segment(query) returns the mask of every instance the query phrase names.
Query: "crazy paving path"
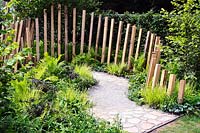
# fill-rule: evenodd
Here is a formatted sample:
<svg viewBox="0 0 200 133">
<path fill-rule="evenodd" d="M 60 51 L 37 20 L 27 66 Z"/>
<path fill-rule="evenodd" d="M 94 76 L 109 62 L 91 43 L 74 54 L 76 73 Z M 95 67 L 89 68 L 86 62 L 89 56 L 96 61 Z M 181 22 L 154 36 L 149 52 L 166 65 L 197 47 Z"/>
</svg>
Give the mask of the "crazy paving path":
<svg viewBox="0 0 200 133">
<path fill-rule="evenodd" d="M 94 72 L 93 74 L 94 78 L 98 81 L 98 84 L 90 89 L 89 92 L 90 99 L 94 104 L 92 111 L 95 117 L 104 119 L 111 122 L 118 117 L 121 121 L 124 130 L 133 133 L 138 133 L 147 132 L 156 127 L 163 124 L 167 123 L 172 120 L 174 120 L 177 116 L 166 113 L 143 106 L 139 106 L 135 103 L 131 101 L 127 98 L 128 88 L 128 80 L 124 78 L 118 77 L 104 73 L 98 72 Z"/>
</svg>

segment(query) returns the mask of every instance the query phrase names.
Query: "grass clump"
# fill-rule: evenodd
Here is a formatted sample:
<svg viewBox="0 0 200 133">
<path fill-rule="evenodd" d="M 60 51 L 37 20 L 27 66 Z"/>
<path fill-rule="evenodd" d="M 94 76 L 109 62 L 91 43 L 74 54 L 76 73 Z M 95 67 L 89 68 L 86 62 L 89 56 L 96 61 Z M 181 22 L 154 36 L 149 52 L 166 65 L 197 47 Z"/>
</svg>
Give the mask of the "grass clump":
<svg viewBox="0 0 200 133">
<path fill-rule="evenodd" d="M 110 64 L 108 65 L 107 65 L 106 69 L 108 73 L 115 75 L 120 76 L 124 75 L 126 71 L 126 64 Z"/>
<path fill-rule="evenodd" d="M 155 108 L 158 108 L 159 106 L 159 105 L 163 104 L 167 96 L 166 90 L 165 88 L 157 87 L 156 87 L 152 89 L 151 85 L 146 87 L 141 90 L 141 96 L 142 96 L 144 100 L 144 104 L 145 103 Z"/>
</svg>

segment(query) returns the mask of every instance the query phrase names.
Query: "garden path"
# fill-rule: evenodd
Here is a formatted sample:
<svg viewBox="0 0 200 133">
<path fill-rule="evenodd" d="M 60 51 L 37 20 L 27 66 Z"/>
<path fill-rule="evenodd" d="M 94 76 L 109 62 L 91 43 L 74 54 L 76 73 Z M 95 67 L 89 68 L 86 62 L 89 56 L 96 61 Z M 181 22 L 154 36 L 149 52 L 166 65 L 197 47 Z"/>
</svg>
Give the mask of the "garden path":
<svg viewBox="0 0 200 133">
<path fill-rule="evenodd" d="M 100 72 L 93 72 L 94 79 L 95 78 L 98 82 L 98 84 L 90 89 L 89 91 L 89 95 L 90 99 L 94 104 L 93 108 L 91 110 L 95 117 L 104 119 L 108 121 L 113 122 L 116 118 L 120 119 L 124 130 L 129 132 L 132 133 L 139 133 L 151 131 L 153 129 L 177 118 L 177 116 L 166 113 L 146 107 L 147 106 L 139 106 L 135 103 L 131 101 L 127 98 L 128 88 L 128 79 L 122 78 L 123 77 L 118 77 L 104 73 Z"/>
</svg>

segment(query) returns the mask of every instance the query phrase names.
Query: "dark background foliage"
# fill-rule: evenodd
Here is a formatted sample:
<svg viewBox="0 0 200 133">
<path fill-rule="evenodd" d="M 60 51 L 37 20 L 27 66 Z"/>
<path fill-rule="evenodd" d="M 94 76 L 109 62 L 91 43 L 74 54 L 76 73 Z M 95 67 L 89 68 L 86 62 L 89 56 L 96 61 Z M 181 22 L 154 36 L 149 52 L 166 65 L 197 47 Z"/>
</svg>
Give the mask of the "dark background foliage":
<svg viewBox="0 0 200 133">
<path fill-rule="evenodd" d="M 146 12 L 150 10 L 152 10 L 158 12 L 159 12 L 160 9 L 163 8 L 167 10 L 172 10 L 171 0 L 102 0 L 103 2 L 103 4 L 101 8 L 104 10 L 112 10 L 116 11 L 120 13 L 122 13 L 126 11 L 128 11 L 133 12 L 131 11 L 142 13 L 142 12 Z"/>
</svg>

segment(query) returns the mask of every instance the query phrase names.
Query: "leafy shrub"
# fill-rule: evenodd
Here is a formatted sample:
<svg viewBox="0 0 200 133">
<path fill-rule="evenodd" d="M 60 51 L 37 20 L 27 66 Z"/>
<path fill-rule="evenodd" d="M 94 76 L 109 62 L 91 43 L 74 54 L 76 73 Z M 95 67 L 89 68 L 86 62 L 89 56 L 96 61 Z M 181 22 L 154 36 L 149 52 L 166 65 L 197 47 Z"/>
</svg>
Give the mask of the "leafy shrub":
<svg viewBox="0 0 200 133">
<path fill-rule="evenodd" d="M 94 80 L 91 70 L 91 68 L 86 65 L 82 65 L 80 66 L 76 66 L 74 71 L 81 77 L 79 78 L 78 78 L 74 81 L 79 83 L 78 87 L 79 86 L 78 88 L 82 90 L 86 89 L 95 84 L 96 82 L 96 80 Z"/>
<path fill-rule="evenodd" d="M 89 11 L 93 10 L 98 9 L 98 6 L 102 4 L 99 1 L 95 0 L 89 0 L 76 1 L 70 0 L 66 1 L 54 0 L 41 0 L 43 1 L 37 0 L 32 1 L 28 0 L 13 0 L 12 3 L 17 15 L 23 18 L 32 17 L 36 17 L 41 15 L 42 17 L 43 9 L 50 9 L 50 6 L 53 4 L 57 5 L 58 3 L 68 5 L 68 6 L 71 10 L 74 6 L 80 10 L 84 9 L 88 9 Z M 36 7 L 38 8 L 35 8 Z"/>
<path fill-rule="evenodd" d="M 159 104 L 160 106 L 165 100 L 167 96 L 166 90 L 165 88 L 157 87 L 156 87 L 152 89 L 152 88 L 153 87 L 149 86 L 144 88 L 141 90 L 141 95 L 144 99 L 144 103 L 146 103 L 152 107 L 157 108 L 159 108 Z"/>
<path fill-rule="evenodd" d="M 199 64 L 200 54 L 200 36 L 199 32 L 200 28 L 200 18 L 199 20 L 200 15 L 199 11 L 200 5 L 199 1 L 193 0 L 189 0 L 185 1 L 181 0 L 173 0 L 172 3 L 175 9 L 170 12 L 164 11 L 163 12 L 163 17 L 167 19 L 169 30 L 169 34 L 166 38 L 170 43 L 165 47 L 163 49 L 166 57 L 165 62 L 170 62 L 174 63 L 178 62 L 180 67 L 178 69 L 178 76 L 181 78 L 185 77 L 184 78 L 188 80 L 194 81 L 197 77 L 197 81 L 199 84 L 200 74 Z M 198 85 L 197 88 L 199 88 Z"/>
<path fill-rule="evenodd" d="M 139 104 L 143 104 L 142 103 L 141 97 L 142 99 L 141 93 L 141 89 L 144 88 L 146 81 L 147 76 L 146 72 L 140 72 L 142 73 L 137 73 L 131 76 L 130 75 L 129 82 L 129 91 L 128 95 L 129 99 L 133 100 L 134 101 Z"/>
<path fill-rule="evenodd" d="M 87 98 L 87 95 L 81 91 L 77 90 L 75 83 L 73 81 L 78 79 L 87 80 L 92 80 L 91 71 L 87 66 L 77 67 L 76 70 L 80 75 L 80 77 L 78 76 L 73 79 L 62 77 L 58 78 L 56 72 L 63 69 L 73 71 L 67 67 L 59 67 L 59 59 L 55 59 L 46 55 L 44 59 L 36 67 L 31 69 L 26 72 L 19 72 L 15 76 L 16 79 L 13 79 L 8 87 L 9 88 L 8 95 L 8 99 L 10 103 L 9 108 L 12 110 L 6 110 L 5 115 L 0 115 L 0 130 L 3 132 L 106 132 L 110 133 L 114 132 L 119 133 L 121 132 L 121 128 L 118 124 L 112 125 L 101 120 L 96 120 L 93 116 L 89 115 L 87 110 L 90 106 L 90 103 Z M 51 79 L 50 77 L 57 77 L 56 81 Z M 62 74 L 70 73 L 72 72 L 62 72 Z M 76 84 L 80 84 L 77 81 Z"/>
<path fill-rule="evenodd" d="M 106 68 L 106 69 L 108 73 L 120 76 L 125 74 L 126 70 L 126 64 L 108 64 Z"/>
<path fill-rule="evenodd" d="M 134 72 L 137 72 L 135 73 L 140 72 L 144 71 L 144 69 L 145 57 L 144 56 L 146 55 L 143 54 L 140 56 L 139 57 L 136 61 L 133 57 L 131 60 L 132 63 L 134 67 Z"/>
</svg>

